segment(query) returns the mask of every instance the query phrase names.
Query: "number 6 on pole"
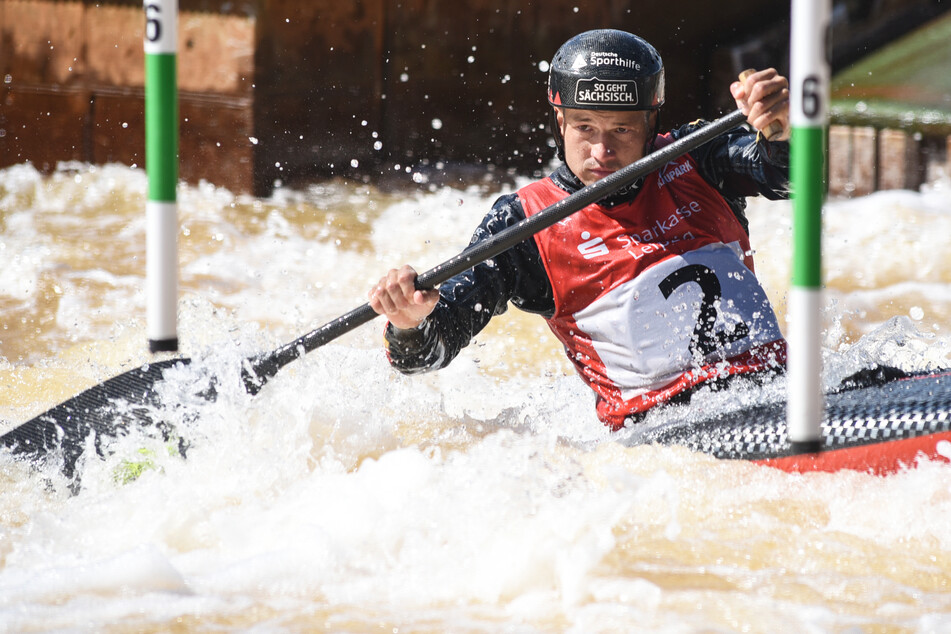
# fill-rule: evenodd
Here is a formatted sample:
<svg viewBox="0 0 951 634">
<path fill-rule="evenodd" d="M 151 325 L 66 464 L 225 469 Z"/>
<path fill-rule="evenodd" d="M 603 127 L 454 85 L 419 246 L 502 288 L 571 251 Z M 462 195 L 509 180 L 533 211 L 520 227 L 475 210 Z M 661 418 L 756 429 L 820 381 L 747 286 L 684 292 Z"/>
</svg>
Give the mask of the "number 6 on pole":
<svg viewBox="0 0 951 634">
<path fill-rule="evenodd" d="M 821 383 L 821 217 L 825 191 L 825 154 L 829 71 L 827 42 L 830 20 L 830 0 L 793 0 L 791 20 L 791 76 L 790 117 L 792 128 L 790 177 L 793 195 L 793 257 L 788 326 L 789 356 L 788 366 L 789 387 L 787 418 L 787 435 L 796 453 L 815 452 L 821 448 L 821 423 L 824 413 Z"/>
</svg>

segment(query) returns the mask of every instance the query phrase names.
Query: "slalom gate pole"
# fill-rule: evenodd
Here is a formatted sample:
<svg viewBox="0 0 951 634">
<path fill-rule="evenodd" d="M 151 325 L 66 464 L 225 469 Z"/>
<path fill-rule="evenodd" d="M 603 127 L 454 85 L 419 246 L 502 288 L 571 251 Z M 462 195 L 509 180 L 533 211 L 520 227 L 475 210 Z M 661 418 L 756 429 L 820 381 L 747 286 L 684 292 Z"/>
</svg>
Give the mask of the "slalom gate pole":
<svg viewBox="0 0 951 634">
<path fill-rule="evenodd" d="M 176 189 L 178 178 L 177 28 L 178 16 L 178 0 L 144 0 L 145 19 L 145 161 L 148 180 L 146 258 L 147 333 L 151 352 L 178 350 L 177 321 L 178 270 L 177 237 L 178 231 Z"/>
<path fill-rule="evenodd" d="M 825 412 L 821 380 L 821 295 L 822 273 L 821 249 L 822 207 L 825 197 L 825 178 L 829 83 L 830 0 L 793 0 L 791 17 L 790 116 L 791 128 L 790 169 L 793 209 L 793 253 L 788 332 L 789 341 L 787 430 L 788 440 L 795 453 L 816 453 L 822 448 L 821 423 Z"/>
</svg>

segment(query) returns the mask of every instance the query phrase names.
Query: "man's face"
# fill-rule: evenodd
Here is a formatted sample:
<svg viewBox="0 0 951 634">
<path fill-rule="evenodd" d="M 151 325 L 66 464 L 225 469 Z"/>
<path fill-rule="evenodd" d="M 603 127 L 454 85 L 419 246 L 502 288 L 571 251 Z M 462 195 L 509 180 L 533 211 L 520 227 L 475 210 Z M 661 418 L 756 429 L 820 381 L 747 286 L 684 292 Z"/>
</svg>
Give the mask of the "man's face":
<svg viewBox="0 0 951 634">
<path fill-rule="evenodd" d="M 569 168 L 585 185 L 589 185 L 643 157 L 650 130 L 647 111 L 615 111 L 556 108 L 557 122 L 564 140 L 566 161 Z"/>
</svg>

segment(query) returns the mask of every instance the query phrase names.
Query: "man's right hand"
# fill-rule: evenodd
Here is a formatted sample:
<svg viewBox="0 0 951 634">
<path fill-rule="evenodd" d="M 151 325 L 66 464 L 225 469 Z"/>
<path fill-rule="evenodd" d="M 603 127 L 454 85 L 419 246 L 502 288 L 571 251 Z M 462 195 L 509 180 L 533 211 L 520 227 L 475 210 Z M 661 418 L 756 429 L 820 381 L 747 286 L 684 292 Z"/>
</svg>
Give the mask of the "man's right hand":
<svg viewBox="0 0 951 634">
<path fill-rule="evenodd" d="M 417 327 L 433 310 L 439 298 L 438 290 L 419 291 L 415 287 L 417 273 L 411 266 L 405 265 L 398 269 L 391 269 L 369 293 L 369 304 L 375 312 L 386 317 L 393 326 L 400 329 L 409 329 Z"/>
</svg>

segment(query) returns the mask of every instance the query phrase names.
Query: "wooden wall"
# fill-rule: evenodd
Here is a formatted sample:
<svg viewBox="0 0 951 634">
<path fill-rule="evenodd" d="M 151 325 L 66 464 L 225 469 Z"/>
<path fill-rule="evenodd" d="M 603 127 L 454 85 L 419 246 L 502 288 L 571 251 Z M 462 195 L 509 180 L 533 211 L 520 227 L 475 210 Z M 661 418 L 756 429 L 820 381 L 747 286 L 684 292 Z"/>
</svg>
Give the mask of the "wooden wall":
<svg viewBox="0 0 951 634">
<path fill-rule="evenodd" d="M 189 181 L 205 179 L 241 192 L 267 193 L 277 178 L 286 182 L 311 175 L 392 170 L 395 164 L 426 166 L 437 162 L 486 163 L 525 171 L 549 162 L 545 75 L 539 68 L 566 38 L 588 28 L 615 27 L 638 32 L 659 47 L 668 66 L 668 123 L 685 121 L 706 113 L 724 98 L 731 69 L 721 72 L 714 88 L 711 60 L 718 46 L 755 29 L 760 20 L 787 16 L 788 2 L 762 4 L 748 0 L 721 4 L 683 0 L 675 13 L 660 4 L 613 0 L 594 2 L 565 1 L 438 0 L 180 0 L 179 61 L 181 175 Z M 140 1 L 0 0 L 0 166 L 29 161 L 47 170 L 63 159 L 143 165 L 143 11 Z"/>
<path fill-rule="evenodd" d="M 115 162 L 144 166 L 144 66 L 143 39 L 144 14 L 140 5 L 123 2 L 69 2 L 42 0 L 0 0 L 0 130 L 0 165 L 30 161 L 46 171 L 65 159 L 98 163 Z M 247 191 L 253 160 L 253 147 L 248 138 L 253 135 L 255 24 L 249 17 L 197 11 L 184 12 L 180 24 L 179 80 L 181 125 L 181 174 L 195 180 L 205 178 L 222 185 Z"/>
<path fill-rule="evenodd" d="M 339 174 L 373 179 L 394 172 L 395 165 L 424 169 L 447 163 L 486 165 L 523 172 L 544 169 L 551 158 L 545 90 L 546 75 L 540 68 L 566 39 L 585 29 L 611 27 L 634 31 L 652 42 L 666 59 L 668 104 L 663 110 L 663 124 L 673 125 L 704 116 L 712 118 L 733 107 L 727 85 L 742 67 L 783 63 L 775 58 L 788 31 L 789 2 L 682 0 L 674 7 L 666 3 L 605 0 L 582 2 L 575 0 L 347 0 L 180 0 L 179 61 L 181 176 L 188 181 L 206 180 L 239 192 L 267 194 L 275 183 Z M 58 161 L 118 162 L 143 167 L 144 10 L 136 0 L 0 0 L 0 166 L 30 161 L 42 169 L 53 169 Z"/>
</svg>

